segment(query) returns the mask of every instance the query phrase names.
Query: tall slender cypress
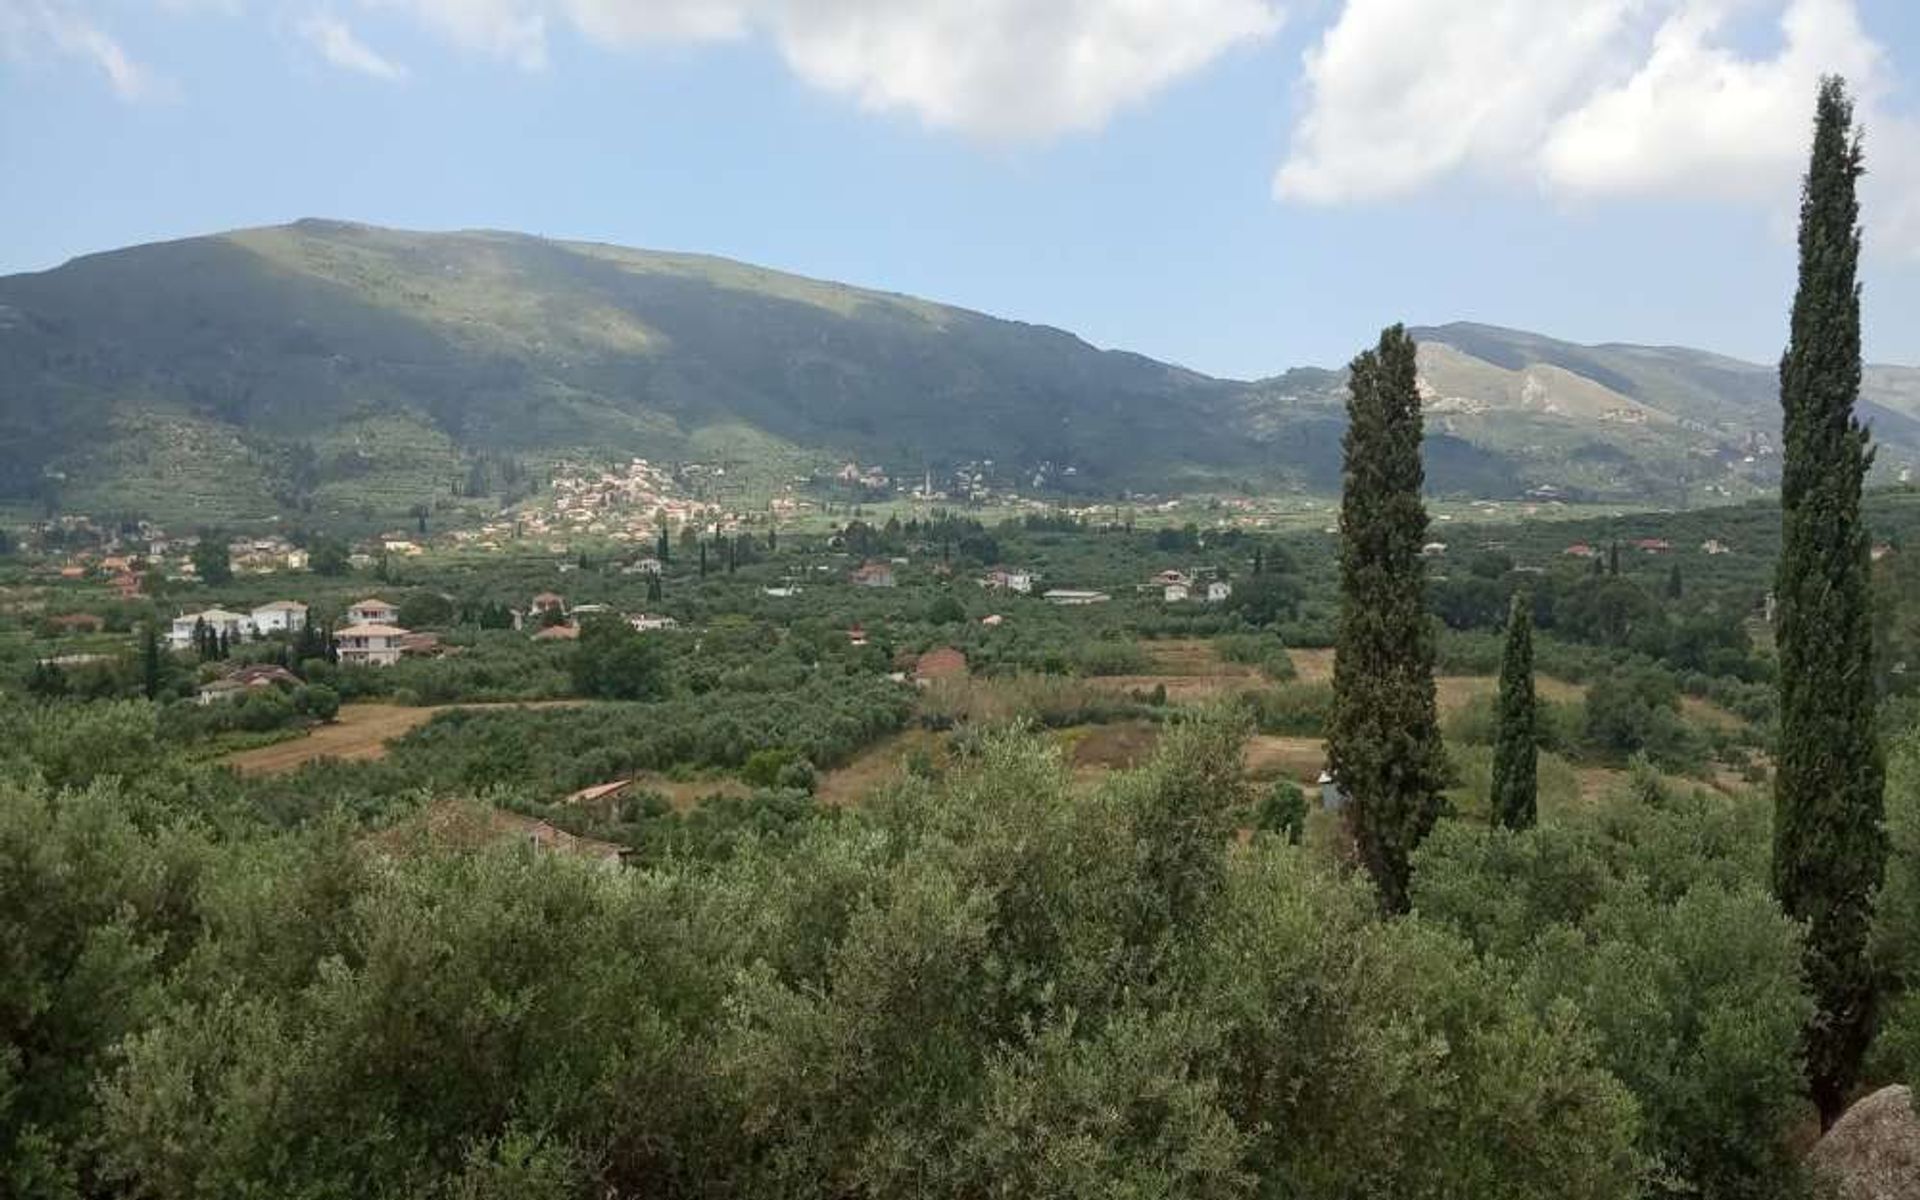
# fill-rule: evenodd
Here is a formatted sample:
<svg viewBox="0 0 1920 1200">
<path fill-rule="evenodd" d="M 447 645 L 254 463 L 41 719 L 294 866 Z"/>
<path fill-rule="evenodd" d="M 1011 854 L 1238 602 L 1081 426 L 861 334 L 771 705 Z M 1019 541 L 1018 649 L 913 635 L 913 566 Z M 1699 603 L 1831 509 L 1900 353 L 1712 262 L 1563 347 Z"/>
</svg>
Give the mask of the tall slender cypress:
<svg viewBox="0 0 1920 1200">
<path fill-rule="evenodd" d="M 1531 602 L 1523 592 L 1512 597 L 1497 703 L 1498 724 L 1492 770 L 1491 811 L 1493 823 L 1512 829 L 1531 828 L 1537 820 L 1537 723 L 1531 630 Z"/>
<path fill-rule="evenodd" d="M 1422 499 L 1422 418 L 1416 382 L 1416 345 L 1398 324 L 1384 331 L 1376 348 L 1363 353 L 1351 364 L 1348 431 L 1345 436 L 1340 563 L 1342 598 L 1334 675 L 1335 696 L 1328 741 L 1329 766 L 1346 796 L 1348 823 L 1361 859 L 1374 878 L 1389 911 L 1404 911 L 1408 903 L 1409 857 L 1440 815 L 1445 766 L 1438 728 L 1433 674 L 1435 647 L 1425 603 L 1424 544 L 1429 523 Z"/>
<path fill-rule="evenodd" d="M 143 624 L 141 628 L 142 693 L 151 701 L 159 696 L 162 683 L 162 661 L 159 636 L 154 624 L 150 621 Z"/>
<path fill-rule="evenodd" d="M 1811 164 L 1803 185 L 1799 239 L 1800 281 L 1792 309 L 1790 342 L 1780 367 L 1784 452 L 1781 498 L 1783 539 L 1775 589 L 1780 698 L 1772 877 L 1775 894 L 1788 915 L 1807 924 L 1805 967 L 1818 1009 L 1808 1032 L 1806 1061 L 1812 1094 L 1828 1126 L 1842 1113 L 1872 1031 L 1875 988 L 1866 950 L 1875 894 L 1882 880 L 1887 849 L 1883 825 L 1884 758 L 1875 734 L 1868 534 L 1860 513 L 1862 482 L 1872 458 L 1868 434 L 1854 415 L 1862 372 L 1857 271 L 1860 239 L 1856 181 L 1862 173 L 1862 154 L 1844 81 L 1830 77 L 1821 84 Z"/>
</svg>

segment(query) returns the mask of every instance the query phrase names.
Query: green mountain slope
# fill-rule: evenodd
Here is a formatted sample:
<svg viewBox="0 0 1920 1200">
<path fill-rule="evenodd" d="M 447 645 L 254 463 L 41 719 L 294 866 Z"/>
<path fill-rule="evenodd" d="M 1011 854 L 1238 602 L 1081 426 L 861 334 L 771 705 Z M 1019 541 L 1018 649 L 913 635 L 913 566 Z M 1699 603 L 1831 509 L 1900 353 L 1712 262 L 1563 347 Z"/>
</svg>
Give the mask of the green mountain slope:
<svg viewBox="0 0 1920 1200">
<path fill-rule="evenodd" d="M 663 460 L 732 458 L 784 466 L 851 455 L 917 470 L 983 458 L 1022 467 L 1049 461 L 1076 465 L 1090 487 L 1137 485 L 1253 461 L 1222 420 L 1240 389 L 1134 355 L 1099 351 L 1066 334 L 900 297 L 805 280 L 714 259 L 558 243 L 507 234 L 416 235 L 321 221 L 89 256 L 52 272 L 0 280 L 0 421 L 6 434 L 0 489 L 31 492 L 49 468 L 64 475 L 70 495 L 141 493 L 141 472 L 163 479 L 197 459 L 193 483 L 245 507 L 270 492 L 287 446 L 314 445 L 322 482 L 385 476 L 455 478 L 462 454 L 644 454 Z"/>
<path fill-rule="evenodd" d="M 729 261 L 486 232 L 424 235 L 321 220 L 89 255 L 50 272 L 0 278 L 0 500 L 181 519 L 264 517 L 295 510 L 381 519 L 448 494 L 479 457 L 513 456 L 531 464 L 561 456 L 715 462 L 766 486 L 851 457 L 907 478 L 988 459 L 1003 482 L 1090 492 L 1337 487 L 1343 377 L 1307 368 L 1253 383 L 1214 379 L 1130 353 L 1097 349 L 1069 334 L 902 296 L 800 278 Z M 1434 402 L 1429 477 L 1440 492 L 1506 495 L 1550 483 L 1574 493 L 1629 498 L 1683 475 L 1734 494 L 1767 485 L 1763 464 L 1741 462 L 1776 424 L 1770 370 L 1687 351 L 1577 346 L 1484 326 L 1429 329 L 1422 369 Z M 1920 372 L 1878 373 L 1882 419 L 1920 446 Z"/>
</svg>

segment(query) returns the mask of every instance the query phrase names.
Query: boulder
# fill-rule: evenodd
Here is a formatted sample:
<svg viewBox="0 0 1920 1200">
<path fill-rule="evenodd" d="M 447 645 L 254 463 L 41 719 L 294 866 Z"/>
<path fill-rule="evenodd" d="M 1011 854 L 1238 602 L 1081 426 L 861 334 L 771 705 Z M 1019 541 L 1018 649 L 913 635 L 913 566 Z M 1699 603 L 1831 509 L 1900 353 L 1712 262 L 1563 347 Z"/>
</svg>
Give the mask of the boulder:
<svg viewBox="0 0 1920 1200">
<path fill-rule="evenodd" d="M 1855 1103 L 1812 1149 L 1806 1161 L 1820 1186 L 1817 1194 L 1837 1200 L 1920 1200 L 1920 1118 L 1915 1112 L 1909 1087 L 1888 1086 Z"/>
</svg>

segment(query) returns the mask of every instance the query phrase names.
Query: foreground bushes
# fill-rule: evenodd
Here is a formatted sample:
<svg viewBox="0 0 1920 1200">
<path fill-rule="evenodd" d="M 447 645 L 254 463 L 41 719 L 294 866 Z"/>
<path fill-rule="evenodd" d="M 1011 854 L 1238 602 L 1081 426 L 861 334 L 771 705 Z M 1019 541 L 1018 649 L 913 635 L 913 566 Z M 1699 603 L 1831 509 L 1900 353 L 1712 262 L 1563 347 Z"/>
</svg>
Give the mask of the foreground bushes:
<svg viewBox="0 0 1920 1200">
<path fill-rule="evenodd" d="M 1643 771 L 1632 794 L 1600 809 L 1520 833 L 1464 821 L 1443 822 L 1417 855 L 1413 897 L 1418 913 L 1468 936 L 1489 960 L 1512 968 L 1519 992 L 1544 1020 L 1567 1006 L 1578 1008 L 1596 1037 L 1600 1059 L 1640 1100 L 1657 1194 L 1753 1197 L 1798 1195 L 1787 1133 L 1805 1113 L 1798 1062 L 1800 1035 L 1813 1009 L 1800 984 L 1800 935 L 1764 890 L 1765 814 L 1760 805 L 1699 792 L 1668 792 Z"/>
<path fill-rule="evenodd" d="M 1228 849 L 1240 786 L 1229 723 L 1177 724 L 1154 762 L 1090 792 L 1074 789 L 1056 751 L 1021 735 L 994 739 L 942 785 L 910 780 L 858 819 L 815 822 L 779 845 L 742 844 L 724 862 L 614 871 L 514 848 L 388 858 L 335 822 L 295 834 L 219 839 L 188 816 L 141 824 L 105 793 L 52 794 L 39 784 L 0 786 L 0 881 L 20 881 L 37 934 L 9 945 L 9 979 L 61 979 L 57 1006 L 28 1001 L 40 988 L 0 992 L 11 1058 L 0 1142 L 11 1194 L 563 1197 L 1017 1195 L 1630 1197 L 1639 1181 L 1634 1100 L 1599 1064 L 1600 1044 L 1566 1005 L 1538 1014 L 1506 967 L 1435 923 L 1379 920 L 1372 894 L 1271 837 Z"/>
</svg>

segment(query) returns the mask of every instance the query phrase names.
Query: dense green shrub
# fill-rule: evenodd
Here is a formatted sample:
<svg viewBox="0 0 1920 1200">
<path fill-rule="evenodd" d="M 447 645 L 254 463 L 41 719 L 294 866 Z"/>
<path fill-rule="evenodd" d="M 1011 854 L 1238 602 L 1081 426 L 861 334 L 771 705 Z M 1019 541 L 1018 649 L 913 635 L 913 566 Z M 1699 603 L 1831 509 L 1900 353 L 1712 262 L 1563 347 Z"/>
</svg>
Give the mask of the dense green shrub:
<svg viewBox="0 0 1920 1200">
<path fill-rule="evenodd" d="M 1212 643 L 1224 661 L 1254 666 L 1274 682 L 1287 682 L 1295 679 L 1296 671 L 1283 643 L 1277 636 L 1257 634 L 1235 634 L 1218 637 Z"/>
<path fill-rule="evenodd" d="M 1333 698 L 1331 685 L 1326 683 L 1294 683 L 1286 686 L 1246 691 L 1238 694 L 1235 700 L 1246 709 L 1258 730 L 1263 734 L 1310 737 L 1322 735 L 1332 710 Z"/>
<path fill-rule="evenodd" d="M 595 616 L 584 622 L 569 664 L 574 689 L 580 696 L 612 700 L 646 700 L 659 698 L 667 693 L 667 650 L 662 635 L 639 633 L 617 616 Z"/>
<path fill-rule="evenodd" d="M 1057 751 L 1032 738 L 991 738 L 941 785 L 909 780 L 868 814 L 822 819 L 803 796 L 710 801 L 680 819 L 643 800 L 621 814 L 672 824 L 689 840 L 704 813 L 717 841 L 699 856 L 661 849 L 643 869 L 614 870 L 513 845 L 463 850 L 426 841 L 364 843 L 336 823 L 216 841 L 174 821 L 134 822 L 127 795 L 0 784 L 0 880 L 11 977 L 33 985 L 0 992 L 10 1056 L 0 1135 L 11 1195 L 86 1181 L 86 1194 L 514 1197 L 1062 1194 L 1567 1197 L 1607 1200 L 1634 1194 L 1633 1104 L 1594 1061 L 1595 1045 L 1560 1012 L 1542 1018 L 1463 941 L 1416 919 L 1383 924 L 1365 887 L 1321 869 L 1276 838 L 1230 852 L 1238 729 L 1205 720 L 1175 727 L 1154 763 L 1090 791 L 1072 787 Z"/>
<path fill-rule="evenodd" d="M 1084 642 L 1073 653 L 1073 665 L 1077 673 L 1088 676 L 1110 676 L 1145 674 L 1151 667 L 1150 661 L 1138 644 L 1130 640 L 1100 640 Z"/>
<path fill-rule="evenodd" d="M 441 789 L 476 789 L 496 785 L 519 786 L 550 797 L 643 771 L 663 771 L 674 767 L 739 769 L 758 751 L 773 747 L 820 767 L 838 766 L 863 747 L 903 726 L 910 710 L 909 691 L 878 677 L 816 678 L 789 693 L 719 693 L 647 703 L 560 708 L 447 711 L 394 744 L 389 762 L 406 780 Z"/>
<path fill-rule="evenodd" d="M 1617 670 L 1596 680 L 1587 693 L 1585 708 L 1585 737 L 1590 750 L 1603 757 L 1621 761 L 1642 753 L 1664 766 L 1684 769 L 1699 767 L 1704 751 L 1703 739 L 1681 718 L 1679 689 L 1671 676 L 1657 669 L 1643 668 Z"/>
<path fill-rule="evenodd" d="M 1600 1059 L 1639 1100 L 1658 1195 L 1796 1196 L 1788 1132 L 1804 1115 L 1799 1058 L 1800 1032 L 1812 1006 L 1800 983 L 1800 931 L 1783 917 L 1764 887 L 1765 809 L 1758 801 L 1665 791 L 1644 776 L 1636 788 L 1600 807 L 1517 832 L 1462 820 L 1443 822 L 1416 857 L 1415 911 L 1461 931 L 1488 957 L 1514 968 L 1520 990 L 1543 1016 L 1570 1004 L 1599 1039 Z"/>
</svg>

